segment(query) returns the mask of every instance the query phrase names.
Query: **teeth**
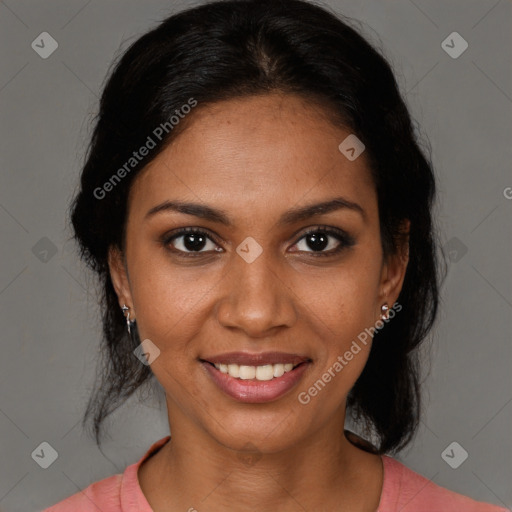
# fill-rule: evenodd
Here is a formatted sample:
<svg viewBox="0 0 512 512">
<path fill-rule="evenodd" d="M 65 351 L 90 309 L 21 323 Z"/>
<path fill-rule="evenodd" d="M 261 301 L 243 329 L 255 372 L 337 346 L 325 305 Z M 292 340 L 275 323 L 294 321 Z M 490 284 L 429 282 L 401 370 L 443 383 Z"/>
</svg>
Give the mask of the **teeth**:
<svg viewBox="0 0 512 512">
<path fill-rule="evenodd" d="M 273 376 L 275 377 L 279 377 L 283 375 L 285 371 L 284 369 L 284 365 L 282 364 L 277 364 L 273 365 Z"/>
<path fill-rule="evenodd" d="M 239 365 L 235 364 L 232 364 L 228 365 L 228 372 L 230 376 L 237 378 L 239 378 Z"/>
<path fill-rule="evenodd" d="M 239 378 L 245 380 L 250 379 L 254 379 L 256 375 L 256 367 L 252 366 L 250 366 L 240 365 L 239 370 Z"/>
<path fill-rule="evenodd" d="M 271 364 L 259 366 L 252 366 L 233 364 L 220 364 L 216 363 L 215 366 L 219 371 L 232 377 L 242 379 L 242 380 L 255 379 L 261 381 L 266 381 L 271 380 L 274 378 L 280 377 L 285 373 L 291 371 L 294 367 L 293 363 L 280 364 Z"/>
<path fill-rule="evenodd" d="M 263 365 L 265 366 L 260 366 L 256 367 L 256 379 L 262 381 L 266 380 L 270 380 L 274 378 L 273 373 L 273 365 Z"/>
</svg>

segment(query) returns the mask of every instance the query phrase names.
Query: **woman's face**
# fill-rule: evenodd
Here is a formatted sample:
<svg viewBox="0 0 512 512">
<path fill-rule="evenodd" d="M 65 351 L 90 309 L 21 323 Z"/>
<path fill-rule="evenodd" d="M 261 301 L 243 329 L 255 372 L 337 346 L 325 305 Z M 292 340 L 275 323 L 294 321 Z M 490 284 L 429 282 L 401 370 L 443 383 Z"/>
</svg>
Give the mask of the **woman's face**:
<svg viewBox="0 0 512 512">
<path fill-rule="evenodd" d="M 231 448 L 239 449 L 249 442 L 264 453 L 290 447 L 332 424 L 343 424 L 346 396 L 365 366 L 372 338 L 361 334 L 380 319 L 382 303 L 395 303 L 404 277 L 406 261 L 395 256 L 384 263 L 380 237 L 377 198 L 364 153 L 351 161 L 337 148 L 351 132 L 334 127 L 320 111 L 298 97 L 273 94 L 223 102 L 191 112 L 190 126 L 137 177 L 130 190 L 126 248 L 127 275 L 118 252 L 111 252 L 110 270 L 121 304 L 127 303 L 136 319 L 141 340 L 149 339 L 160 352 L 150 366 L 165 392 L 172 432 L 195 428 Z M 299 210 L 338 199 L 338 206 L 313 214 L 295 215 Z M 169 207 L 150 213 L 157 206 L 178 202 L 198 205 L 184 213 Z M 197 229 L 201 234 L 177 234 L 183 228 Z M 288 366 L 303 363 L 279 376 Z"/>
</svg>

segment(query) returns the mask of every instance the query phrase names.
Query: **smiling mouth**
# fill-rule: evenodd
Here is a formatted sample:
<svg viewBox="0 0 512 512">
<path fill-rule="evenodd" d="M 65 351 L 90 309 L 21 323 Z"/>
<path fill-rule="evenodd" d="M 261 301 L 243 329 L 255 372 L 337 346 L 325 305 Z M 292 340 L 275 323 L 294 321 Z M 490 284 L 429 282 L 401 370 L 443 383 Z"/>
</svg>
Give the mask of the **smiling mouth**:
<svg viewBox="0 0 512 512">
<path fill-rule="evenodd" d="M 252 403 L 260 403 L 271 402 L 280 398 L 293 389 L 304 376 L 312 362 L 311 358 L 304 355 L 276 352 L 270 352 L 254 354 L 243 352 L 233 352 L 223 354 L 213 355 L 198 359 L 215 385 L 223 392 L 231 398 L 239 402 Z"/>
<path fill-rule="evenodd" d="M 284 374 L 293 370 L 299 366 L 306 363 L 302 362 L 296 364 L 290 363 L 267 364 L 258 366 L 254 366 L 234 364 L 214 363 L 207 361 L 203 361 L 213 366 L 222 373 L 234 378 L 241 380 L 248 380 L 269 381 L 283 376 Z"/>
</svg>

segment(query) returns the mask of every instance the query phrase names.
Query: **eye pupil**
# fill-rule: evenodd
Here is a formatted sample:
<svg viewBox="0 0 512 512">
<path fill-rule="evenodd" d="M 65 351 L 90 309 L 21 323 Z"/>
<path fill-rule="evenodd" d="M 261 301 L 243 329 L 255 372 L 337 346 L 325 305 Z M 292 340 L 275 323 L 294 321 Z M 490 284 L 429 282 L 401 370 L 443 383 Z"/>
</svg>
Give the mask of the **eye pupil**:
<svg viewBox="0 0 512 512">
<path fill-rule="evenodd" d="M 190 233 L 184 236 L 184 245 L 187 250 L 192 251 L 198 251 L 204 248 L 204 245 L 206 241 L 206 237 L 200 234 L 194 233 Z"/>
<path fill-rule="evenodd" d="M 328 237 L 324 234 L 312 233 L 307 236 L 308 242 L 309 247 L 314 250 L 323 251 L 328 244 Z"/>
</svg>

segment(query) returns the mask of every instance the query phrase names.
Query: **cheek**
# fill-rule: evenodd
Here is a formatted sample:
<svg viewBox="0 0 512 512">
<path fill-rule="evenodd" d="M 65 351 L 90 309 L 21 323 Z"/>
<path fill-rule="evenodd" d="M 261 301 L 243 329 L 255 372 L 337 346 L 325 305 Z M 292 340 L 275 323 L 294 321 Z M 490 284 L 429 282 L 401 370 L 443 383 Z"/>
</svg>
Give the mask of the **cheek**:
<svg viewBox="0 0 512 512">
<path fill-rule="evenodd" d="M 197 360 L 200 353 L 199 340 L 204 339 L 203 332 L 207 316 L 204 312 L 208 297 L 205 293 L 210 289 L 199 284 L 193 279 L 182 280 L 161 274 L 155 282 L 148 280 L 145 286 L 140 288 L 141 308 L 141 325 L 139 329 L 141 339 L 150 338 L 160 350 L 159 356 L 151 363 L 151 370 L 159 384 L 165 391 L 169 415 L 173 415 L 180 411 L 190 418 L 195 418 L 199 415 L 198 411 L 208 411 L 211 405 L 200 384 L 202 380 L 202 370 Z"/>
<path fill-rule="evenodd" d="M 313 281 L 304 281 L 301 296 L 310 298 L 305 302 L 303 314 L 311 321 L 310 331 L 314 333 L 318 341 L 315 345 L 315 353 L 318 363 L 309 385 L 314 385 L 320 379 L 317 389 L 327 382 L 331 393 L 325 394 L 323 400 L 332 401 L 333 407 L 350 390 L 363 370 L 368 358 L 372 342 L 372 329 L 379 318 L 375 308 L 379 286 L 381 269 L 378 250 L 374 251 L 369 248 L 356 252 L 334 271 L 318 277 Z"/>
<path fill-rule="evenodd" d="M 133 283 L 133 295 L 138 318 L 137 325 L 141 341 L 149 338 L 158 348 L 160 352 L 158 357 L 151 365 L 151 369 L 157 380 L 167 393 L 183 410 L 192 410 L 194 404 L 198 407 L 206 407 L 207 403 L 203 401 L 200 391 L 194 384 L 198 365 L 196 358 L 200 350 L 195 344 L 201 337 L 200 332 L 204 325 L 204 313 L 208 298 L 208 290 L 212 290 L 212 283 L 192 277 L 193 269 L 188 273 L 172 269 L 170 264 L 165 265 L 160 262 L 152 265 L 147 261 L 141 266 Z"/>
<path fill-rule="evenodd" d="M 132 293 L 137 315 L 137 323 L 141 339 L 148 338 L 154 341 L 162 352 L 174 352 L 186 349 L 187 341 L 194 338 L 204 322 L 201 318 L 205 313 L 209 298 L 214 291 L 217 273 L 211 271 L 207 273 L 192 267 L 185 269 L 174 266 L 164 257 L 155 257 L 153 254 L 152 258 L 139 258 L 140 263 L 134 267 L 132 286 Z"/>
<path fill-rule="evenodd" d="M 315 323 L 309 327 L 317 339 L 315 346 L 316 363 L 313 372 L 296 394 L 300 404 L 307 404 L 313 417 L 318 421 L 324 419 L 344 402 L 350 390 L 354 385 L 366 365 L 372 344 L 371 328 L 376 322 L 374 305 L 376 289 L 378 281 L 375 270 L 372 266 L 366 267 L 362 265 L 338 274 L 336 278 L 327 279 L 322 283 L 325 292 L 316 300 L 310 302 L 308 316 Z"/>
<path fill-rule="evenodd" d="M 309 314 L 309 318 L 315 318 L 325 325 L 326 331 L 340 341 L 345 343 L 367 327 L 373 326 L 378 319 L 376 315 L 376 303 L 379 291 L 380 277 L 380 262 L 373 257 L 368 258 L 361 254 L 354 254 L 352 259 L 331 272 L 317 277 L 313 280 L 305 280 L 302 285 L 303 289 L 302 293 L 303 301 L 307 307 L 314 315 Z"/>
</svg>

